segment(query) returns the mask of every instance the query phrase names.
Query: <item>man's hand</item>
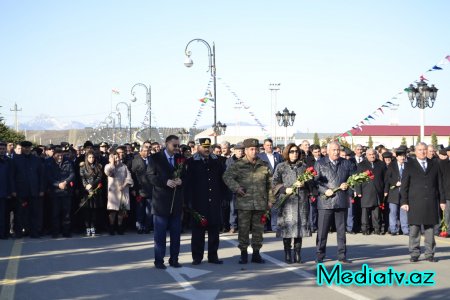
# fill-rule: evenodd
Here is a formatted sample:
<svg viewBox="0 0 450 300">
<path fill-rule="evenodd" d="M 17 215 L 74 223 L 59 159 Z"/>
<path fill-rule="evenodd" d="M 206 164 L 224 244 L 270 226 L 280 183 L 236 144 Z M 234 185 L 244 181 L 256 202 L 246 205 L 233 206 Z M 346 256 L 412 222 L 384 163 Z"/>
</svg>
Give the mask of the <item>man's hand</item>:
<svg viewBox="0 0 450 300">
<path fill-rule="evenodd" d="M 346 190 L 348 189 L 348 183 L 345 182 L 340 185 L 340 189 L 345 191 Z"/>
<path fill-rule="evenodd" d="M 304 186 L 304 183 L 302 182 L 297 180 L 294 184 L 295 187 L 300 188 Z"/>
<path fill-rule="evenodd" d="M 273 205 L 273 204 L 269 202 L 268 204 L 268 208 L 269 210 L 272 209 Z"/>
<path fill-rule="evenodd" d="M 401 208 L 402 209 L 406 211 L 409 211 L 409 205 L 405 204 L 406 205 L 402 205 Z M 445 207 L 445 204 L 444 205 Z"/>
<path fill-rule="evenodd" d="M 401 186 L 401 182 L 399 180 L 396 184 L 397 187 L 400 187 Z"/>
<path fill-rule="evenodd" d="M 325 191 L 325 196 L 330 197 L 334 194 L 334 193 L 332 189 L 329 189 Z"/>
<path fill-rule="evenodd" d="M 246 194 L 246 192 L 244 188 L 243 187 L 239 187 L 236 191 L 236 193 L 240 196 L 245 196 Z"/>
<path fill-rule="evenodd" d="M 446 203 L 441 203 L 440 206 L 441 210 L 443 210 L 444 211 L 446 207 Z"/>
<path fill-rule="evenodd" d="M 44 196 L 44 192 L 40 192 L 39 195 L 39 197 L 43 197 Z"/>
<path fill-rule="evenodd" d="M 67 183 L 64 181 L 60 183 L 59 182 L 58 187 L 62 190 L 64 190 L 66 187 Z"/>
<path fill-rule="evenodd" d="M 385 198 L 388 194 L 386 191 L 384 194 L 384 196 Z"/>
<path fill-rule="evenodd" d="M 175 181 L 170 179 L 167 181 L 167 186 L 169 186 L 171 188 L 175 188 L 177 185 Z"/>
<path fill-rule="evenodd" d="M 15 198 L 16 196 L 17 198 L 17 193 L 16 192 L 12 192 L 11 195 L 11 196 Z"/>
<path fill-rule="evenodd" d="M 93 185 L 90 184 L 86 185 L 85 189 L 86 187 L 86 190 L 89 190 L 93 187 L 91 186 Z"/>
<path fill-rule="evenodd" d="M 180 178 L 176 178 L 174 181 L 177 186 L 181 185 L 182 184 L 182 180 Z"/>
<path fill-rule="evenodd" d="M 286 195 L 289 195 L 293 193 L 293 188 L 289 188 L 291 187 L 287 188 L 286 189 Z"/>
</svg>

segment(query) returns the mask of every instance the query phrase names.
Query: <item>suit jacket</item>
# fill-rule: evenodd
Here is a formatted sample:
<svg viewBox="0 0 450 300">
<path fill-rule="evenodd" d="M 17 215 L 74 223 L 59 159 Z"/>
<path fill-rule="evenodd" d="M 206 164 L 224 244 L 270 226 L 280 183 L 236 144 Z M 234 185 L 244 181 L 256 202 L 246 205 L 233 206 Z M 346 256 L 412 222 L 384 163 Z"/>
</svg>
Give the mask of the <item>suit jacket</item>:
<svg viewBox="0 0 450 300">
<path fill-rule="evenodd" d="M 185 186 L 185 201 L 187 205 L 195 211 L 206 217 L 209 225 L 222 225 L 222 215 L 221 210 L 226 188 L 222 178 L 224 171 L 224 166 L 223 164 L 216 155 L 210 155 L 206 162 L 199 154 L 196 154 L 187 161 L 186 167 Z"/>
<path fill-rule="evenodd" d="M 159 216 L 168 217 L 171 215 L 181 215 L 183 198 L 183 188 L 184 184 L 173 189 L 167 186 L 167 181 L 170 179 L 174 179 L 175 168 L 180 167 L 176 161 L 182 156 L 176 153 L 174 157 L 175 163 L 175 167 L 171 166 L 165 154 L 165 151 L 161 151 L 150 156 L 148 171 L 149 180 L 153 187 L 152 192 L 152 213 Z M 181 179 L 183 180 L 184 176 L 184 172 L 182 172 Z"/>
<path fill-rule="evenodd" d="M 268 157 L 266 153 L 264 152 L 262 153 L 258 153 L 258 155 L 257 155 L 261 160 L 265 161 L 270 169 L 272 174 L 273 174 L 274 171 L 276 167 L 279 163 L 283 161 L 283 157 L 277 152 L 273 152 L 274 160 L 274 166 L 272 166 Z"/>
<path fill-rule="evenodd" d="M 446 159 L 448 160 L 443 160 L 439 161 L 439 164 L 443 178 L 443 184 L 445 195 L 445 199 L 449 201 L 450 201 L 450 160 Z"/>
<path fill-rule="evenodd" d="M 396 187 L 397 182 L 401 181 L 400 173 L 398 164 L 395 160 L 394 162 L 393 160 L 387 169 L 385 176 L 385 182 L 384 193 L 388 193 L 387 200 L 390 204 L 391 203 L 399 205 L 400 203 L 400 193 L 401 187 Z M 405 169 L 407 162 L 405 162 L 404 165 L 403 170 Z M 391 187 L 395 186 L 395 188 L 390 189 L 392 188 Z"/>
<path fill-rule="evenodd" d="M 385 163 L 377 159 L 374 162 L 374 168 L 371 167 L 371 163 L 367 160 L 360 163 L 357 168 L 357 173 L 360 173 L 369 170 L 373 172 L 375 179 L 371 180 L 360 185 L 355 186 L 355 191 L 358 195 L 362 195 L 361 200 L 361 207 L 372 207 L 377 206 L 383 201 L 384 193 L 384 186 L 386 167 Z"/>
<path fill-rule="evenodd" d="M 324 195 L 325 191 L 329 189 L 333 189 L 338 187 L 343 183 L 347 181 L 348 177 L 352 175 L 355 171 L 354 164 L 347 160 L 339 157 L 335 168 L 332 164 L 328 156 L 317 161 L 314 167 L 318 174 L 315 180 L 320 195 Z M 339 190 L 331 197 L 320 196 L 317 202 L 318 209 L 328 209 L 349 208 L 349 191 L 343 191 Z"/>
<path fill-rule="evenodd" d="M 44 192 L 45 184 L 45 175 L 44 166 L 40 158 L 32 155 L 15 155 L 12 161 L 11 191 L 13 193 L 17 193 L 17 197 L 21 198 L 28 197 L 38 197 L 40 192 Z"/>
<path fill-rule="evenodd" d="M 408 219 L 409 224 L 414 225 L 433 225 L 439 223 L 439 203 L 445 203 L 445 196 L 443 186 L 441 170 L 439 167 L 437 162 L 427 159 L 427 168 L 425 172 L 422 167 L 416 159 L 410 159 L 406 165 L 403 174 L 401 182 L 401 205 L 409 204 Z"/>
<path fill-rule="evenodd" d="M 131 171 L 134 183 L 134 189 L 138 194 L 144 198 L 148 199 L 152 197 L 152 190 L 153 188 L 150 182 L 149 173 L 149 168 L 150 162 L 149 164 L 150 157 L 147 158 L 147 166 L 144 160 L 140 155 L 136 155 L 132 161 L 131 166 Z"/>
</svg>

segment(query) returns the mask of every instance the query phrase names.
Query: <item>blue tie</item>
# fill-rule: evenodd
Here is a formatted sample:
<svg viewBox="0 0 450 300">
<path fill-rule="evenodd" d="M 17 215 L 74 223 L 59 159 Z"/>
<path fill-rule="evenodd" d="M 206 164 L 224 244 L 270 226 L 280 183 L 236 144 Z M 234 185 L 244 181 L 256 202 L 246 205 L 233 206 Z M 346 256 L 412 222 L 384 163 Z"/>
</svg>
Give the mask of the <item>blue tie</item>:
<svg viewBox="0 0 450 300">
<path fill-rule="evenodd" d="M 169 157 L 169 162 L 172 167 L 174 167 L 174 164 L 173 157 Z"/>
</svg>

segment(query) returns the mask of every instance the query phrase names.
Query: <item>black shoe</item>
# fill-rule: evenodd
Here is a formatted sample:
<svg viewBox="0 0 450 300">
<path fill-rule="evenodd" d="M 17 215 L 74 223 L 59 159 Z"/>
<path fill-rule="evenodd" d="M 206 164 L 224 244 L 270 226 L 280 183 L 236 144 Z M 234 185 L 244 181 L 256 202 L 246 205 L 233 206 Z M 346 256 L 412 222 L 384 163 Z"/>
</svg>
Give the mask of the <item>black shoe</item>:
<svg viewBox="0 0 450 300">
<path fill-rule="evenodd" d="M 411 260 L 409 261 L 413 263 L 418 262 L 418 257 L 412 257 L 409 259 Z"/>
<path fill-rule="evenodd" d="M 51 238 L 52 237 L 54 239 L 58 238 L 59 235 L 57 234 L 52 234 Z"/>
<path fill-rule="evenodd" d="M 154 263 L 155 267 L 158 269 L 167 269 L 167 267 L 163 264 L 165 263 Z"/>
<path fill-rule="evenodd" d="M 400 234 L 397 232 L 391 232 L 390 235 L 392 236 L 396 236 Z"/>
<path fill-rule="evenodd" d="M 201 264 L 202 261 L 200 260 L 194 259 L 192 263 L 192 265 L 197 265 Z"/>
<path fill-rule="evenodd" d="M 432 256 L 433 257 L 430 257 L 426 258 L 426 261 L 431 262 L 438 262 L 439 260 L 439 259 Z"/>
<path fill-rule="evenodd" d="M 176 268 L 180 268 L 183 266 L 178 262 L 171 262 L 168 264 L 172 267 Z"/>
<path fill-rule="evenodd" d="M 109 234 L 111 235 L 115 235 L 115 233 L 114 228 L 109 228 Z"/>
<path fill-rule="evenodd" d="M 345 258 L 344 259 L 340 259 L 337 261 L 343 264 L 349 264 L 353 262 Z"/>
<path fill-rule="evenodd" d="M 375 230 L 374 233 L 376 235 L 381 235 L 381 232 L 379 230 Z"/>
<path fill-rule="evenodd" d="M 371 234 L 370 231 L 362 231 L 362 234 L 365 235 L 370 235 Z"/>
<path fill-rule="evenodd" d="M 259 250 L 254 250 L 252 256 L 251 262 L 254 263 L 265 263 L 265 262 L 264 258 L 263 260 L 259 252 Z"/>
<path fill-rule="evenodd" d="M 347 234 L 357 234 L 353 231 L 346 231 Z"/>
<path fill-rule="evenodd" d="M 144 230 L 142 229 L 138 229 L 137 232 L 137 234 L 143 234 L 144 232 Z"/>
<path fill-rule="evenodd" d="M 247 264 L 248 262 L 248 254 L 246 250 L 242 250 L 244 251 L 241 251 L 241 255 L 240 257 L 239 264 Z"/>
<path fill-rule="evenodd" d="M 215 264 L 223 264 L 223 261 L 218 259 L 214 259 L 212 260 L 208 260 L 208 263 Z"/>
</svg>

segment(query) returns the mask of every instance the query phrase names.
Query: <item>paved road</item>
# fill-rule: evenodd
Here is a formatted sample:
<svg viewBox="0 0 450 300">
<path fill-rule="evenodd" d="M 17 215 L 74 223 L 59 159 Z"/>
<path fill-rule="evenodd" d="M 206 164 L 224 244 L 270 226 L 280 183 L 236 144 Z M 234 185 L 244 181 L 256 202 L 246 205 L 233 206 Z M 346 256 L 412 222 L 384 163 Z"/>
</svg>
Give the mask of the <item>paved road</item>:
<svg viewBox="0 0 450 300">
<path fill-rule="evenodd" d="M 191 266 L 189 234 L 183 234 L 180 261 L 184 267 L 179 269 L 156 270 L 153 266 L 153 236 L 129 233 L 123 236 L 99 236 L 92 238 L 78 236 L 68 239 L 57 239 L 43 238 L 38 240 L 26 239 L 0 241 L 0 299 L 196 299 L 330 299 L 450 299 L 450 240 L 438 238 L 436 256 L 441 259 L 437 264 L 424 261 L 414 264 L 409 263 L 407 249 L 408 237 L 348 235 L 348 253 L 354 264 L 342 266 L 346 270 L 360 271 L 364 263 L 378 271 L 387 271 L 389 265 L 398 271 L 410 272 L 427 270 L 436 272 L 436 286 L 333 286 L 318 286 L 316 279 L 316 266 L 313 261 L 315 250 L 315 236 L 304 240 L 302 256 L 306 263 L 301 265 L 287 265 L 283 263 L 282 242 L 271 233 L 265 235 L 265 243 L 262 250 L 267 263 L 262 265 L 250 264 L 243 266 L 238 264 L 237 235 L 222 235 L 219 254 L 225 265 L 212 265 L 205 262 L 197 266 Z M 332 233 L 329 238 L 328 259 L 325 264 L 330 272 L 336 261 L 336 236 Z"/>
</svg>

